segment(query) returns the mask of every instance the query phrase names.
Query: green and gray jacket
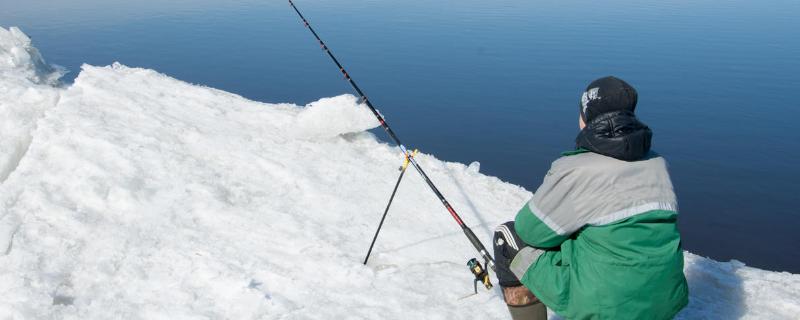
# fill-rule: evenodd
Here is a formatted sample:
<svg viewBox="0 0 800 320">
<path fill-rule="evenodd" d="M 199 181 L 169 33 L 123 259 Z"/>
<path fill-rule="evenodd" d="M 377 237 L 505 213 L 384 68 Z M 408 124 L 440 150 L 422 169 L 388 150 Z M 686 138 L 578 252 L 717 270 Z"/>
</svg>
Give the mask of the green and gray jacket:
<svg viewBox="0 0 800 320">
<path fill-rule="evenodd" d="M 511 269 L 524 285 L 530 289 L 544 304 L 560 315 L 572 319 L 670 319 L 688 303 L 687 285 L 683 272 L 683 258 L 680 237 L 676 224 L 677 202 L 664 159 L 651 151 L 639 161 L 623 161 L 596 153 L 580 150 L 568 154 L 555 161 L 534 196 L 518 213 L 515 220 L 515 229 L 520 238 L 530 246 L 521 250 L 512 263 Z"/>
</svg>

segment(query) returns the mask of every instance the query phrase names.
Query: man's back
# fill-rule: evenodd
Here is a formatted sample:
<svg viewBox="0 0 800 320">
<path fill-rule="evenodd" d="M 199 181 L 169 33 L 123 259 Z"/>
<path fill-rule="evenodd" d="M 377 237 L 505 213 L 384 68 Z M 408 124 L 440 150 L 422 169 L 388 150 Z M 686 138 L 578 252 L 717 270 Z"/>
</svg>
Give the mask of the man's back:
<svg viewBox="0 0 800 320">
<path fill-rule="evenodd" d="M 676 226 L 677 206 L 664 159 L 653 153 L 639 161 L 628 162 L 589 152 L 574 152 L 554 162 L 543 183 L 529 203 L 517 216 L 515 227 L 520 238 L 528 244 L 537 247 L 558 249 L 545 251 L 520 280 L 546 305 L 558 313 L 571 319 L 594 318 L 617 319 L 669 319 L 687 304 L 687 286 L 682 272 L 683 260 L 679 234 Z"/>
<path fill-rule="evenodd" d="M 586 224 L 601 225 L 646 211 L 658 209 L 677 211 L 677 203 L 665 160 L 653 152 L 649 153 L 639 161 L 624 161 L 580 149 L 566 154 L 554 162 L 531 201 L 540 212 L 540 216 L 546 216 L 548 226 L 560 233 L 571 233 Z"/>
</svg>

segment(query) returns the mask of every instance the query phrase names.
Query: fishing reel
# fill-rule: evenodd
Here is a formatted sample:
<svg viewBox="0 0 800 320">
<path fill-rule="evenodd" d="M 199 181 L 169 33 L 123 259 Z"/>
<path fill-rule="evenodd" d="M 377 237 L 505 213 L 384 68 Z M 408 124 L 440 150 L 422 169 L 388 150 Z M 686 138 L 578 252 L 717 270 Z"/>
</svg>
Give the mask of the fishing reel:
<svg viewBox="0 0 800 320">
<path fill-rule="evenodd" d="M 487 290 L 491 290 L 493 286 L 491 280 L 487 271 L 476 258 L 472 258 L 467 262 L 467 266 L 475 277 L 473 284 L 474 284 L 474 293 L 477 294 L 477 284 L 480 282 L 485 286 Z"/>
</svg>

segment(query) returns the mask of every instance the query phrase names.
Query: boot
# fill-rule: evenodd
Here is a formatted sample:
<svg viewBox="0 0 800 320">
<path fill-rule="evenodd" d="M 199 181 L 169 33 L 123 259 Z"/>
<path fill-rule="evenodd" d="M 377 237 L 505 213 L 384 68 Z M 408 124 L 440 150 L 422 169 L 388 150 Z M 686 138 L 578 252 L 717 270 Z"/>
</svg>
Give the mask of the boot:
<svg viewBox="0 0 800 320">
<path fill-rule="evenodd" d="M 537 298 L 524 286 L 516 286 L 514 287 L 503 287 L 503 295 L 512 318 L 512 320 L 547 320 L 547 313 L 545 305 Z"/>
</svg>

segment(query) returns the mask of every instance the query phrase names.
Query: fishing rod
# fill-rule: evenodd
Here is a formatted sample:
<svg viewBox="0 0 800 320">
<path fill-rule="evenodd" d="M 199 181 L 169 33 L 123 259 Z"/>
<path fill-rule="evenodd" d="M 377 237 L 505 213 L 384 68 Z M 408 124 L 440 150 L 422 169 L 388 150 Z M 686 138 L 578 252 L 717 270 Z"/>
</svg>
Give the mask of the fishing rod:
<svg viewBox="0 0 800 320">
<path fill-rule="evenodd" d="M 455 221 L 461 228 L 468 239 L 484 260 L 485 264 L 489 266 L 492 270 L 496 269 L 494 260 L 485 247 L 470 228 L 469 228 L 416 161 L 413 153 L 408 151 L 390 127 L 384 118 L 378 111 L 336 58 L 328 47 L 319 36 L 299 10 L 295 5 L 292 0 L 289 0 L 289 3 L 305 25 L 318 41 L 320 46 L 328 55 L 336 65 L 345 78 L 361 98 L 362 103 L 367 105 L 379 122 L 381 126 L 400 149 L 408 161 L 416 170 L 441 202 Z M 474 259 L 467 263 L 470 269 L 476 277 L 476 281 L 482 281 L 487 288 L 491 288 L 488 275 L 482 268 L 475 268 L 480 266 L 473 263 Z"/>
</svg>

